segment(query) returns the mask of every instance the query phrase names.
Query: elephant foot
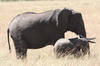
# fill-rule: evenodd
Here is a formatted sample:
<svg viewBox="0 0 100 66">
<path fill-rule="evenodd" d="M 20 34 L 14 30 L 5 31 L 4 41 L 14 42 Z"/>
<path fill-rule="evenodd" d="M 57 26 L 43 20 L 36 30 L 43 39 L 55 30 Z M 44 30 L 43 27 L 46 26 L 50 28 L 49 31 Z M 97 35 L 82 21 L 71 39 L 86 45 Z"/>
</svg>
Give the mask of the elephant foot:
<svg viewBox="0 0 100 66">
<path fill-rule="evenodd" d="M 25 59 L 27 56 L 27 49 L 17 49 L 16 52 L 17 59 Z"/>
</svg>

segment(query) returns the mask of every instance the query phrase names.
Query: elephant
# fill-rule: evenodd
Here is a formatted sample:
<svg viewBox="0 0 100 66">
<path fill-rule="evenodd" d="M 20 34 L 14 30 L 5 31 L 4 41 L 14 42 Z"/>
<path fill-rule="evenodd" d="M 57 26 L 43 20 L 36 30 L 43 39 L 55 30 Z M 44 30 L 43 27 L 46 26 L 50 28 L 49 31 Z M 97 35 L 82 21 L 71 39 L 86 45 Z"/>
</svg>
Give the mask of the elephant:
<svg viewBox="0 0 100 66">
<path fill-rule="evenodd" d="M 83 37 L 81 38 L 71 38 L 69 39 L 65 38 L 61 38 L 58 40 L 57 41 L 54 46 L 54 52 L 57 58 L 63 57 L 67 55 L 74 55 L 74 57 L 78 58 L 83 56 L 87 54 L 90 55 L 90 48 L 88 47 L 89 45 L 89 43 L 96 43 L 93 41 L 89 41 L 94 39 L 96 38 L 87 38 Z"/>
<path fill-rule="evenodd" d="M 86 32 L 83 19 L 81 13 L 73 10 L 71 9 L 66 8 L 62 9 L 58 9 L 50 10 L 40 13 L 30 12 L 23 13 L 21 14 L 19 14 L 13 18 L 11 22 L 8 27 L 7 31 L 8 37 L 9 50 L 11 51 L 9 36 L 10 35 L 14 43 L 17 58 L 21 58 L 22 59 L 27 57 L 27 49 L 36 49 L 44 47 L 47 45 L 54 45 L 57 40 L 61 38 L 64 38 L 64 33 L 68 31 L 71 31 L 78 35 L 82 35 L 82 36 L 86 37 Z"/>
</svg>

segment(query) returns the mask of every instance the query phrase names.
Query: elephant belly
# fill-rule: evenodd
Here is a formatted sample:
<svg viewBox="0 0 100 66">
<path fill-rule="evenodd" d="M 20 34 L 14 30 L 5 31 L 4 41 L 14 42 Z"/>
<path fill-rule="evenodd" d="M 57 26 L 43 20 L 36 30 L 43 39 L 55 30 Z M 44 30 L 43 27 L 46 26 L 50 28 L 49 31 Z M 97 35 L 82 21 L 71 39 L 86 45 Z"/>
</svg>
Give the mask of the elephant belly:
<svg viewBox="0 0 100 66">
<path fill-rule="evenodd" d="M 24 34 L 25 41 L 27 41 L 27 45 L 29 49 L 34 49 L 41 48 L 47 45 L 50 41 L 49 39 L 50 39 L 47 34 L 43 31 L 39 30 L 38 31 L 36 30 L 31 30 L 33 31 L 29 31 L 25 33 Z"/>
</svg>

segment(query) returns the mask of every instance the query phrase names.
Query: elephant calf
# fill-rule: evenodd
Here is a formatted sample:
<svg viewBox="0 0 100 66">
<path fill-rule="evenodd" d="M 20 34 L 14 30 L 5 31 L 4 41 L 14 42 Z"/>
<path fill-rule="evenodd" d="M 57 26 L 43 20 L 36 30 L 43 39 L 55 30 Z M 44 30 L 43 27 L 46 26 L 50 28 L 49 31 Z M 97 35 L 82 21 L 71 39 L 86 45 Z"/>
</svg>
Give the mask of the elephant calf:
<svg viewBox="0 0 100 66">
<path fill-rule="evenodd" d="M 57 41 L 54 46 L 54 51 L 55 53 L 58 58 L 60 57 L 64 57 L 66 55 L 70 55 L 68 54 L 73 55 L 75 56 L 73 57 L 78 57 L 83 56 L 88 53 L 89 55 L 90 51 L 89 48 L 90 50 L 89 46 L 89 42 L 94 43 L 96 42 L 90 41 L 91 40 L 96 39 L 94 38 L 87 38 L 83 37 L 85 38 L 81 37 L 83 38 L 74 38 L 68 39 L 62 38 Z"/>
</svg>

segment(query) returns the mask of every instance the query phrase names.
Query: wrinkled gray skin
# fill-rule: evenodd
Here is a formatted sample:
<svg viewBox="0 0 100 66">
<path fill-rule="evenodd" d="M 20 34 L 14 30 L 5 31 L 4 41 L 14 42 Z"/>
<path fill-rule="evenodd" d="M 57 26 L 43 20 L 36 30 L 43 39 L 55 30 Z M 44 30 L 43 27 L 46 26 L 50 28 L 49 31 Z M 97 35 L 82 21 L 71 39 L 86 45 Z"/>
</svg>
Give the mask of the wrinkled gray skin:
<svg viewBox="0 0 100 66">
<path fill-rule="evenodd" d="M 55 43 L 54 47 L 54 51 L 57 58 L 66 56 L 67 55 L 74 55 L 74 57 L 78 57 L 76 58 L 83 56 L 87 54 L 90 54 L 89 42 L 94 43 L 96 42 L 90 41 L 91 40 L 96 39 L 94 38 L 74 38 L 68 39 L 62 38 L 60 39 Z"/>
<path fill-rule="evenodd" d="M 27 50 L 28 49 L 36 49 L 41 48 L 45 46 L 50 44 L 54 45 L 54 44 L 58 39 L 63 38 L 64 38 L 64 33 L 67 31 L 71 31 L 77 33 L 75 34 L 79 34 L 85 37 L 86 37 L 86 33 L 85 29 L 84 24 L 81 13 L 73 11 L 74 10 L 66 9 L 66 8 L 62 10 L 60 9 L 50 10 L 42 13 L 38 13 L 30 12 L 20 14 L 15 17 L 11 22 L 8 29 L 7 34 L 8 32 L 8 37 L 9 49 L 12 49 L 10 48 L 9 35 L 10 32 L 11 37 L 13 40 L 15 47 L 16 53 L 18 58 L 26 58 Z"/>
</svg>

